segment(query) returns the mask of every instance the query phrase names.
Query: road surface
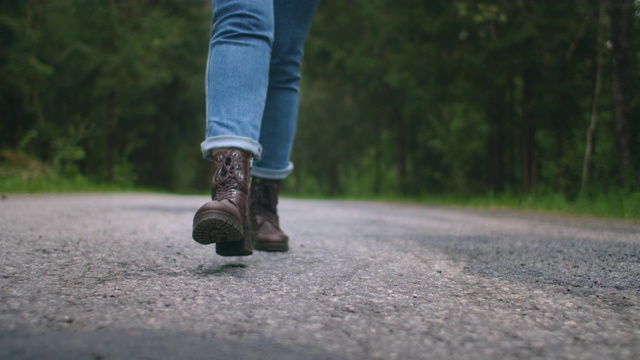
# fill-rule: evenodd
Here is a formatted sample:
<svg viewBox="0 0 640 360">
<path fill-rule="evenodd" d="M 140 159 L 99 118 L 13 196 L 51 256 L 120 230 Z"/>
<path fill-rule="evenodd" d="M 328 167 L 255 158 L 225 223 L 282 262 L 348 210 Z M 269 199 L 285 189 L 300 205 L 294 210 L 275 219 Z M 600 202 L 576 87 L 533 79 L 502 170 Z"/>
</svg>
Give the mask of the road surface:
<svg viewBox="0 0 640 360">
<path fill-rule="evenodd" d="M 0 202 L 0 359 L 143 359 L 543 359 L 640 359 L 640 224 L 501 211 L 486 211 L 375 202 L 280 200 L 281 223 L 292 239 L 289 253 L 255 253 L 252 257 L 217 257 L 214 247 L 199 245 L 190 238 L 192 215 L 206 197 L 145 194 L 71 195 L 10 195 Z"/>
</svg>

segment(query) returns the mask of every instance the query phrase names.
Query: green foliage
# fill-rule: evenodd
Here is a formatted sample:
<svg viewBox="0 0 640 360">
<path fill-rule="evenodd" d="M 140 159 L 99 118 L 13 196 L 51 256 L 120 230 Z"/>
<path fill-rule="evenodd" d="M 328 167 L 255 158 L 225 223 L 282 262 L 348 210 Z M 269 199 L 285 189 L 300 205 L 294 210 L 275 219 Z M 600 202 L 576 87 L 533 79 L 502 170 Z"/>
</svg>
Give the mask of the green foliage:
<svg viewBox="0 0 640 360">
<path fill-rule="evenodd" d="M 325 2 L 321 6 L 308 40 L 303 70 L 306 87 L 303 92 L 298 140 L 294 154 L 295 163 L 324 187 L 323 193 L 338 195 L 362 194 L 417 197 L 444 193 L 469 196 L 491 192 L 498 194 L 508 192 L 534 197 L 544 193 L 556 193 L 572 202 L 577 199 L 581 180 L 586 134 L 593 97 L 597 25 L 597 2 L 547 2 L 405 1 L 380 1 Z M 621 190 L 612 107 L 611 77 L 607 71 L 600 108 L 596 150 L 591 163 L 591 194 Z M 632 153 L 635 168 L 640 169 L 640 151 Z M 638 122 L 634 122 L 634 149 L 638 148 Z M 640 179 L 636 179 L 631 191 L 638 191 Z M 636 72 L 633 78 L 637 88 L 639 77 Z M 634 25 L 638 29 L 638 17 L 633 17 Z"/>
<path fill-rule="evenodd" d="M 202 138 L 204 99 L 202 80 L 204 74 L 210 18 L 210 2 L 139 1 L 133 2 L 60 0 L 55 2 L 45 1 L 17 2 L 4 5 L 0 25 L 6 31 L 0 54 L 0 75 L 2 79 L 0 111 L 4 122 L 0 125 L 0 148 L 21 150 L 42 161 L 61 177 L 72 178 L 85 176 L 93 181 L 127 185 L 134 184 L 172 188 L 193 186 L 181 176 L 184 167 L 194 165 L 186 172 L 206 176 L 206 165 L 195 161 L 181 161 L 187 147 L 193 150 L 187 156 L 198 158 L 198 144 Z"/>
<path fill-rule="evenodd" d="M 598 23 L 598 2 L 581 1 L 485 1 L 355 0 L 321 2 L 305 50 L 298 131 L 292 160 L 297 168 L 285 186 L 288 194 L 415 199 L 438 197 L 494 199 L 526 208 L 535 204 L 546 209 L 606 208 L 622 217 L 636 217 L 640 187 L 640 121 L 629 121 L 632 178 L 626 180 L 620 168 L 619 134 L 616 129 L 612 84 L 613 51 L 606 48 L 602 95 L 596 100 L 600 108 L 588 190 L 579 195 L 586 136 L 594 94 Z M 4 188 L 12 181 L 64 183 L 114 184 L 121 187 L 140 186 L 184 191 L 209 189 L 209 164 L 201 159 L 198 146 L 203 137 L 205 104 L 203 83 L 211 18 L 210 1 L 115 1 L 35 0 L 0 3 L 0 146 L 3 155 L 0 166 Z M 636 8 L 632 17 L 626 103 L 629 120 L 640 118 L 640 20 Z M 611 36 L 611 23 L 605 21 L 605 32 Z"/>
</svg>

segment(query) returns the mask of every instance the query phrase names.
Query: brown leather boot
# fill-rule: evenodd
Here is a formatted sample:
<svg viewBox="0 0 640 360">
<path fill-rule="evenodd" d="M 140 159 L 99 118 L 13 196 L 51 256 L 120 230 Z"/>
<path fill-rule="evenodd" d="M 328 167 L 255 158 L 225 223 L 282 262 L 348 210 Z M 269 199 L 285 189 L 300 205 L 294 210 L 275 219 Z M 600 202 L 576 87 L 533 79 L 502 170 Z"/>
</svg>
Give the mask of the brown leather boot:
<svg viewBox="0 0 640 360">
<path fill-rule="evenodd" d="M 279 228 L 279 218 L 277 212 L 278 197 L 280 189 L 280 181 L 264 179 L 253 177 L 251 184 L 251 193 L 249 203 L 253 233 L 254 248 L 261 251 L 280 252 L 284 252 L 288 251 L 288 236 Z"/>
<path fill-rule="evenodd" d="M 223 256 L 247 256 L 253 253 L 251 230 L 251 224 L 248 211 L 247 200 L 249 193 L 249 187 L 251 155 L 238 149 L 218 149 L 213 151 L 213 160 L 214 172 L 213 177 L 212 200 L 206 203 L 198 209 L 194 217 L 192 235 L 194 240 L 202 244 L 216 243 L 216 252 Z"/>
</svg>

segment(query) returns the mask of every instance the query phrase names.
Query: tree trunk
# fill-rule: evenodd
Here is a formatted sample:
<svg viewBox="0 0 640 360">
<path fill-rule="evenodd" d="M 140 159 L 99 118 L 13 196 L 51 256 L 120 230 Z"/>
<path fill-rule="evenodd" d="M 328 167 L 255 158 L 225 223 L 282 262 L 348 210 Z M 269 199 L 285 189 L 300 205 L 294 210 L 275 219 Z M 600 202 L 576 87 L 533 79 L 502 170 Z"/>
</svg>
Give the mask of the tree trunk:
<svg viewBox="0 0 640 360">
<path fill-rule="evenodd" d="M 499 110 L 503 105 L 498 96 L 496 96 L 489 102 L 491 105 L 487 112 L 487 116 L 490 128 L 489 133 L 488 151 L 489 157 L 489 178 L 491 189 L 496 193 L 501 193 L 505 191 L 504 168 L 505 140 L 504 121 L 503 111 Z"/>
<path fill-rule="evenodd" d="M 379 113 L 375 118 L 374 140 L 374 144 L 378 144 L 377 146 L 373 145 L 374 153 L 373 166 L 374 182 L 373 187 L 373 191 L 375 195 L 380 195 L 382 190 L 382 178 L 381 180 L 383 166 L 382 147 L 383 135 L 382 137 L 383 127 L 383 120 Z"/>
<path fill-rule="evenodd" d="M 536 140 L 536 133 L 537 129 L 536 122 L 536 106 L 534 89 L 534 82 L 540 77 L 537 67 L 528 67 L 525 71 L 523 77 L 523 97 L 525 102 L 523 118 L 522 139 L 522 147 L 523 191 L 526 193 L 534 192 L 537 185 L 537 164 L 536 151 L 537 147 Z"/>
<path fill-rule="evenodd" d="M 115 180 L 115 172 L 117 153 L 119 143 L 118 128 L 118 117 L 116 95 L 113 91 L 108 95 L 107 106 L 108 120 L 107 143 L 107 179 L 112 184 Z"/>
<path fill-rule="evenodd" d="M 624 186 L 632 183 L 631 162 L 631 152 L 630 125 L 627 104 L 629 92 L 629 79 L 631 78 L 630 67 L 631 58 L 630 47 L 630 41 L 632 20 L 631 16 L 632 4 L 633 0 L 608 0 L 608 11 L 610 18 L 611 27 L 612 55 L 612 87 L 614 122 L 616 141 L 622 186 Z"/>
<path fill-rule="evenodd" d="M 37 124 L 41 126 L 44 124 L 44 113 L 41 105 L 40 98 L 34 86 L 34 90 L 32 92 L 33 101 L 35 110 L 36 112 Z"/>
<path fill-rule="evenodd" d="M 580 194 L 584 195 L 587 189 L 589 177 L 589 167 L 593 149 L 594 136 L 597 124 L 598 112 L 598 104 L 601 91 L 602 73 L 604 58 L 603 50 L 604 46 L 604 37 L 603 30 L 605 18 L 604 2 L 601 2 L 599 16 L 599 20 L 597 40 L 596 71 L 596 77 L 590 120 L 590 125 L 587 131 L 587 137 L 585 154 L 583 164 L 582 181 L 581 183 Z"/>
<path fill-rule="evenodd" d="M 394 118 L 396 127 L 396 142 L 395 147 L 396 169 L 398 177 L 398 183 L 400 187 L 399 192 L 402 195 L 406 195 L 410 192 L 408 190 L 407 167 L 406 134 L 405 123 L 404 119 L 400 111 L 395 111 L 397 116 Z"/>
</svg>

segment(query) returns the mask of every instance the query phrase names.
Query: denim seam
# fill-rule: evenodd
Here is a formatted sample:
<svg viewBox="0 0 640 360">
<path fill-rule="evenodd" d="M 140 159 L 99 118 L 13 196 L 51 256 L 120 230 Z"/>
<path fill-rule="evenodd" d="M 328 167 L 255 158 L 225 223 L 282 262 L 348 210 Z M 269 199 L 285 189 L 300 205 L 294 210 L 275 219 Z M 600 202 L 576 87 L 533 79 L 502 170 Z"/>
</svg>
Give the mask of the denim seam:
<svg viewBox="0 0 640 360">
<path fill-rule="evenodd" d="M 201 149 L 203 157 L 208 160 L 212 161 L 212 150 L 222 148 L 236 148 L 251 153 L 255 160 L 259 160 L 261 156 L 262 148 L 258 142 L 250 138 L 238 136 L 226 135 L 216 136 L 210 137 L 201 143 Z"/>
<path fill-rule="evenodd" d="M 287 178 L 289 174 L 293 171 L 294 166 L 290 161 L 288 165 L 285 169 L 270 169 L 254 166 L 251 171 L 251 175 L 257 177 L 265 179 L 276 180 L 283 180 Z"/>
</svg>

